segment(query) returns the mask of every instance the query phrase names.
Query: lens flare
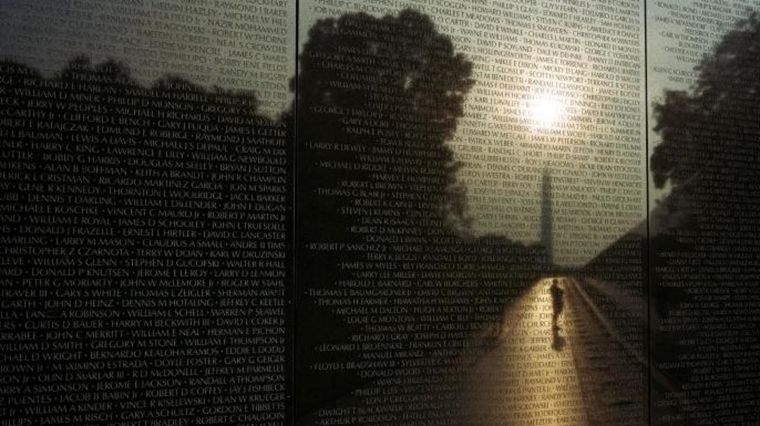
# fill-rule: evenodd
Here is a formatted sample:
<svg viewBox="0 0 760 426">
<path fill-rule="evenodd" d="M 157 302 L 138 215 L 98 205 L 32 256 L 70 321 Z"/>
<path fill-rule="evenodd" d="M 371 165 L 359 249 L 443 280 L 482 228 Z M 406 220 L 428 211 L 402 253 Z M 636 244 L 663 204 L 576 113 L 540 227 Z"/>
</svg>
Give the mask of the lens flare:
<svg viewBox="0 0 760 426">
<path fill-rule="evenodd" d="M 546 94 L 537 94 L 527 102 L 524 113 L 531 124 L 531 127 L 535 130 L 550 130 L 554 128 L 565 118 L 567 111 L 566 103 L 562 97 Z"/>
</svg>

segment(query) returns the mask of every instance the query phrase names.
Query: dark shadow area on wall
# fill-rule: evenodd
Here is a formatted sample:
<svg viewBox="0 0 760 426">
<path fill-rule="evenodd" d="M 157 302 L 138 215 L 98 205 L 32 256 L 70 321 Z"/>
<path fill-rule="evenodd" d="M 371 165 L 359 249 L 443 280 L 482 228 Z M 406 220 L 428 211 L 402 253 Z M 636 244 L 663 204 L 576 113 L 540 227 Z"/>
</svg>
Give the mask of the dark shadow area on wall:
<svg viewBox="0 0 760 426">
<path fill-rule="evenodd" d="M 257 100 L 252 94 L 206 89 L 170 75 L 145 88 L 134 82 L 125 66 L 112 61 L 94 65 L 82 57 L 72 60 L 55 78 L 44 78 L 27 66 L 7 61 L 0 63 L 2 97 L 0 199 L 2 262 L 0 269 L 3 306 L 2 319 L 3 411 L 18 424 L 142 421 L 212 421 L 266 424 L 285 422 L 288 408 L 292 336 L 288 304 L 292 287 L 290 146 L 287 125 L 257 114 Z"/>
<path fill-rule="evenodd" d="M 760 291 L 757 275 L 760 264 L 760 198 L 757 193 L 760 175 L 760 21 L 756 12 L 737 24 L 700 63 L 696 84 L 689 91 L 666 91 L 663 102 L 655 106 L 655 129 L 663 139 L 651 156 L 651 169 L 656 187 L 671 183 L 672 193 L 653 211 L 650 247 L 652 258 L 653 367 L 670 380 L 670 387 L 659 382 L 651 403 L 657 420 L 680 424 L 696 424 L 755 421 L 759 413 L 756 402 L 760 376 L 758 370 L 760 342 L 757 331 L 760 317 Z M 676 408 L 676 414 L 669 414 L 670 407 Z"/>
<path fill-rule="evenodd" d="M 760 215 L 757 191 L 760 132 L 760 82 L 757 77 L 760 69 L 760 24 L 757 13 L 752 13 L 727 33 L 696 69 L 699 78 L 688 91 L 665 91 L 663 101 L 654 105 L 654 128 L 663 140 L 654 149 L 649 162 L 655 186 L 661 188 L 668 184 L 673 188 L 649 213 L 649 241 L 645 223 L 627 233 L 584 267 L 590 296 L 600 300 L 626 300 L 625 294 L 615 295 L 609 290 L 616 287 L 624 289 L 632 277 L 647 282 L 635 263 L 648 265 L 649 300 L 632 297 L 618 306 L 640 307 L 634 311 L 645 312 L 647 302 L 651 315 L 620 316 L 612 319 L 617 329 L 629 334 L 640 333 L 648 327 L 649 344 L 634 351 L 650 356 L 641 360 L 648 363 L 650 387 L 649 403 L 652 424 L 739 424 L 757 418 L 756 394 L 760 381 L 757 371 L 758 327 L 760 291 L 756 277 L 760 261 L 758 245 Z"/>
</svg>

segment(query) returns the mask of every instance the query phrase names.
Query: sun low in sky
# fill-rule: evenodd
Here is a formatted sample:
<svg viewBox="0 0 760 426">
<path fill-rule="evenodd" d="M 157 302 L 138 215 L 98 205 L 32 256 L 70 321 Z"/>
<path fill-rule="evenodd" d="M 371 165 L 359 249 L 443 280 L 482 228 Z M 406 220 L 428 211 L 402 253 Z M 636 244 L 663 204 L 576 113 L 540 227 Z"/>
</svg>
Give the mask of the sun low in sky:
<svg viewBox="0 0 760 426">
<path fill-rule="evenodd" d="M 563 97 L 555 95 L 543 93 L 535 93 L 530 96 L 522 108 L 524 117 L 530 124 L 531 130 L 552 130 L 567 117 L 567 102 Z"/>
</svg>

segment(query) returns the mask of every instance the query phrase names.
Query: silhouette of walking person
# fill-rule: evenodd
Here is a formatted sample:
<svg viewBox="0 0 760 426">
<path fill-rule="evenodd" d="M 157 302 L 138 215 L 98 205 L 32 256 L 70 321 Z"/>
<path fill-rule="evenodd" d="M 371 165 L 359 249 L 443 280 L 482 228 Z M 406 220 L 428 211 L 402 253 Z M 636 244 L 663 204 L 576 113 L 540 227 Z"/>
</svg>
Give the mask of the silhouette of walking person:
<svg viewBox="0 0 760 426">
<path fill-rule="evenodd" d="M 564 291 L 558 285 L 558 281 L 555 277 L 552 282 L 550 289 L 552 300 L 553 311 L 552 324 L 552 330 L 559 330 L 558 322 L 558 318 L 561 313 L 563 309 L 563 295 Z"/>
</svg>

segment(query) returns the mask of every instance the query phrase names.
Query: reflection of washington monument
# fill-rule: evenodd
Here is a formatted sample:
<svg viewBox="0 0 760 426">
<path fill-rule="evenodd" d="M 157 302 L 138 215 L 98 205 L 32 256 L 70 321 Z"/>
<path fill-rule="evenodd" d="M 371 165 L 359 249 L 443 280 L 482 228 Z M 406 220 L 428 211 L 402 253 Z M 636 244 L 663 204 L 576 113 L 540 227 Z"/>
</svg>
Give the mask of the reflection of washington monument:
<svg viewBox="0 0 760 426">
<path fill-rule="evenodd" d="M 551 177 L 548 169 L 544 169 L 542 180 L 542 193 L 541 216 L 540 243 L 545 248 L 547 257 L 547 263 L 551 265 L 553 262 L 553 219 L 552 200 Z"/>
<path fill-rule="evenodd" d="M 466 370 L 462 394 L 467 396 L 467 404 L 462 405 L 457 424 L 475 424 L 487 426 L 526 426 L 530 425 L 573 426 L 604 425 L 638 426 L 646 423 L 648 398 L 646 376 L 649 367 L 640 354 L 636 340 L 640 334 L 622 334 L 619 330 L 629 333 L 638 329 L 633 320 L 640 319 L 622 303 L 611 285 L 586 276 L 582 269 L 553 264 L 553 200 L 551 172 L 547 166 L 542 173 L 541 194 L 540 245 L 545 249 L 548 269 L 519 297 L 504 308 L 496 342 Z M 612 306 L 613 312 L 631 312 L 622 320 L 608 317 L 605 310 Z M 618 328 L 620 323 L 612 321 L 627 321 L 634 328 Z"/>
</svg>

